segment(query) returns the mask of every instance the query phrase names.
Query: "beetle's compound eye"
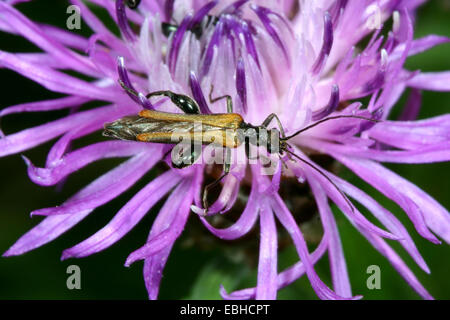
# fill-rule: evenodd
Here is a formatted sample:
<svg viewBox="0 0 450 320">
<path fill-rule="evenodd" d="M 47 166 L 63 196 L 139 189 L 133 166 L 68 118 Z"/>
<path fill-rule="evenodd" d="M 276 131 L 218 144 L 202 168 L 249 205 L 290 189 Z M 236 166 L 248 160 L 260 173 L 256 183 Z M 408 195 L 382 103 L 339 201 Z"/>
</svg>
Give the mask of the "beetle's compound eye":
<svg viewBox="0 0 450 320">
<path fill-rule="evenodd" d="M 185 95 L 177 94 L 173 94 L 171 97 L 172 102 L 182 109 L 185 113 L 190 114 L 200 114 L 200 111 L 198 106 L 196 102 L 191 98 Z"/>
</svg>

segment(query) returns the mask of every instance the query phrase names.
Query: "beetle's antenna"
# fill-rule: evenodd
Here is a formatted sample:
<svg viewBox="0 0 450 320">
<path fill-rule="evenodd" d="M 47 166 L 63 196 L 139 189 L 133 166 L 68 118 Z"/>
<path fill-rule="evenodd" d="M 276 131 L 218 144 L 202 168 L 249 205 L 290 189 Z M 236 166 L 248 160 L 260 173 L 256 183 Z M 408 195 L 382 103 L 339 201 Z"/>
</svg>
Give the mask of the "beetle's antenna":
<svg viewBox="0 0 450 320">
<path fill-rule="evenodd" d="M 306 131 L 324 122 L 331 120 L 346 118 L 352 118 L 364 120 L 369 121 L 376 123 L 382 122 L 379 120 L 365 117 L 361 116 L 351 115 L 339 115 L 341 116 L 336 116 L 328 117 L 324 119 L 318 121 L 306 127 L 287 137 L 282 138 L 280 139 L 285 141 L 290 139 L 300 134 L 301 133 Z"/>
<path fill-rule="evenodd" d="M 288 149 L 284 150 L 289 154 L 293 156 L 297 159 L 306 164 L 312 168 L 325 178 L 325 179 L 333 185 L 335 189 L 339 192 L 353 212 L 354 214 L 354 207 L 350 200 L 348 198 L 340 188 L 321 170 L 313 164 L 310 162 L 302 158 Z"/>
</svg>

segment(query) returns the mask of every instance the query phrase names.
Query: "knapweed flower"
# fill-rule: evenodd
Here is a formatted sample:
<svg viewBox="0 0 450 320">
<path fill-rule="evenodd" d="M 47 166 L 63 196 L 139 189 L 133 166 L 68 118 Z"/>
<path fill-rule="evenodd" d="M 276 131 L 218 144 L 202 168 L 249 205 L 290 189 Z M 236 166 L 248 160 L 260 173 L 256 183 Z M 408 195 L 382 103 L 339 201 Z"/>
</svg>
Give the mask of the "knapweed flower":
<svg viewBox="0 0 450 320">
<path fill-rule="evenodd" d="M 34 167 L 30 159 L 24 158 L 32 181 L 44 187 L 57 184 L 70 174 L 95 161 L 115 157 L 129 158 L 116 168 L 99 177 L 59 206 L 37 210 L 31 214 L 48 216 L 15 243 L 3 256 L 19 255 L 50 242 L 74 226 L 98 207 L 110 201 L 132 186 L 161 160 L 167 163 L 167 169 L 131 198 L 106 226 L 87 239 L 63 252 L 62 258 L 85 257 L 108 248 L 130 231 L 156 203 L 167 197 L 151 229 L 147 242 L 128 257 L 126 265 L 144 259 L 144 278 L 150 299 L 156 299 L 164 267 L 174 243 L 182 232 L 189 217 L 200 220 L 213 235 L 224 240 L 237 239 L 247 234 L 259 220 L 260 239 L 257 283 L 255 287 L 228 293 L 222 288 L 222 297 L 232 299 L 275 299 L 279 289 L 306 275 L 320 299 L 354 299 L 351 288 L 344 253 L 335 218 L 330 208 L 330 199 L 351 223 L 423 298 L 432 298 L 409 268 L 384 239 L 397 240 L 424 271 L 430 271 L 406 229 L 398 219 L 369 195 L 336 175 L 332 167 L 314 159 L 321 155 L 340 163 L 401 207 L 411 220 L 419 234 L 433 243 L 450 242 L 450 216 L 448 211 L 418 187 L 385 167 L 381 163 L 430 163 L 450 159 L 450 117 L 446 115 L 414 122 L 420 107 L 420 90 L 449 91 L 450 73 L 425 73 L 404 69 L 406 58 L 450 40 L 441 36 L 413 37 L 413 22 L 416 8 L 425 1 L 380 0 L 262 1 L 181 1 L 167 0 L 123 1 L 91 0 L 92 4 L 106 9 L 119 27 L 122 37 L 115 36 L 81 0 L 71 0 L 79 7 L 82 18 L 94 33 L 88 40 L 72 32 L 32 22 L 13 6 L 19 1 L 0 2 L 0 27 L 2 31 L 20 35 L 39 47 L 44 52 L 19 54 L 0 51 L 0 64 L 66 97 L 12 106 L 1 111 L 1 117 L 14 113 L 70 109 L 70 116 L 0 138 L 0 156 L 21 152 L 58 137 L 48 154 L 45 168 Z M 197 163 L 182 169 L 172 168 L 169 155 L 170 145 L 109 139 L 74 150 L 70 146 L 74 140 L 103 129 L 105 124 L 146 109 L 181 113 L 169 98 L 146 98 L 147 93 L 164 90 L 192 96 L 202 114 L 224 113 L 228 110 L 224 99 L 211 104 L 206 97 L 212 86 L 215 96 L 231 95 L 234 109 L 248 123 L 259 125 L 274 112 L 281 122 L 272 121 L 268 128 L 283 128 L 287 136 L 306 129 L 288 140 L 287 152 L 267 156 L 277 159 L 274 174 L 267 176 L 261 162 L 232 164 L 230 172 L 223 180 L 218 196 L 205 213 L 201 199 L 205 181 L 215 174 L 211 165 Z M 309 186 L 316 202 L 324 233 L 315 251 L 310 253 L 296 217 L 300 214 L 289 199 L 296 196 L 294 187 L 280 196 L 280 187 L 292 180 Z M 276 221 L 289 233 L 300 261 L 279 273 L 277 265 L 278 233 Z M 245 199 L 245 208 L 233 225 L 223 229 L 213 226 L 208 216 L 229 213 L 239 199 Z M 324 284 L 313 268 L 326 251 L 329 257 L 332 285 Z M 408 87 L 410 98 L 400 119 L 388 120 L 393 107 Z M 364 206 L 383 227 L 375 226 L 352 202 Z M 79 111 L 80 106 L 91 101 L 105 101 L 104 106 Z M 244 144 L 233 150 L 233 156 L 245 153 Z M 86 76 L 89 80 L 77 78 L 67 69 Z"/>
</svg>

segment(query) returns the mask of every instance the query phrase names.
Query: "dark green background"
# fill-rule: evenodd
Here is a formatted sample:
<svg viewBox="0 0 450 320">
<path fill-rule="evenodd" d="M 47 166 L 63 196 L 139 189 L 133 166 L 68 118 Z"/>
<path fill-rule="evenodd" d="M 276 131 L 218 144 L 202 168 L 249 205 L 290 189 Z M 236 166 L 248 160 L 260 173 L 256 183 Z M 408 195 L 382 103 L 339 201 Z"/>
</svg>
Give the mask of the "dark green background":
<svg viewBox="0 0 450 320">
<path fill-rule="evenodd" d="M 146 299 L 147 295 L 142 278 L 142 263 L 137 263 L 129 269 L 122 266 L 129 253 L 144 243 L 156 211 L 150 212 L 142 222 L 117 244 L 105 251 L 87 258 L 61 262 L 59 258 L 63 249 L 70 247 L 86 238 L 105 225 L 125 202 L 140 188 L 152 179 L 154 173 L 148 175 L 128 192 L 106 205 L 96 210 L 76 227 L 48 245 L 18 257 L 0 258 L 0 299 Z M 200 245 L 191 242 L 185 232 L 174 248 L 165 270 L 159 298 L 168 299 L 219 299 L 218 289 L 221 282 L 228 289 L 236 289 L 255 285 L 256 268 L 248 266 L 238 246 L 216 245 L 209 236 L 202 236 L 205 242 Z M 46 188 L 35 185 L 27 178 L 25 166 L 18 154 L 0 160 L 1 171 L 0 194 L 0 251 L 4 252 L 23 234 L 38 223 L 39 217 L 29 219 L 29 213 L 35 209 L 58 205 L 97 176 L 115 166 L 120 160 L 100 161 L 81 170 L 68 179 L 62 191 L 58 192 L 54 187 Z M 340 212 L 336 212 L 354 293 L 361 294 L 367 299 L 417 299 L 418 295 L 410 288 L 383 257 L 377 252 L 349 225 Z M 397 206 L 344 170 L 341 175 L 370 193 L 404 222 L 432 271 L 431 276 L 422 272 L 400 248 L 400 254 L 433 296 L 440 299 L 450 299 L 450 280 L 448 275 L 450 263 L 450 247 L 446 244 L 436 246 L 418 236 L 411 223 Z M 422 165 L 387 165 L 424 189 L 446 207 L 450 208 L 449 192 L 450 186 L 449 164 Z M 17 103 L 44 99 L 59 96 L 8 70 L 0 70 L 2 86 L 0 108 Z M 450 2 L 445 0 L 432 0 L 418 12 L 416 38 L 432 33 L 450 36 Z M 40 0 L 19 6 L 25 14 L 33 19 L 65 27 L 66 12 L 66 1 Z M 408 60 L 407 68 L 428 71 L 450 70 L 450 45 L 444 45 Z M 2 127 L 7 134 L 63 116 L 68 111 L 9 116 L 2 120 Z M 420 119 L 447 113 L 450 105 L 450 94 L 425 92 Z M 280 299 L 317 299 L 306 278 L 302 279 L 278 293 Z M 0 33 L 1 50 L 22 52 L 35 50 L 24 39 Z M 72 264 L 80 265 L 82 272 L 82 290 L 69 291 L 66 287 L 66 268 Z M 366 268 L 371 264 L 380 265 L 382 273 L 381 290 L 368 290 L 366 286 Z M 25 153 L 36 164 L 42 166 L 51 142 Z M 325 256 L 315 269 L 326 283 L 330 283 L 328 260 Z M 296 260 L 295 250 L 289 249 L 280 253 L 280 266 L 285 267 Z M 99 139 L 98 133 L 83 140 L 85 144 Z M 197 219 L 191 219 L 189 227 L 199 231 Z M 83 23 L 81 34 L 88 35 L 90 29 Z M 106 17 L 105 13 L 100 11 L 102 18 Z"/>
</svg>

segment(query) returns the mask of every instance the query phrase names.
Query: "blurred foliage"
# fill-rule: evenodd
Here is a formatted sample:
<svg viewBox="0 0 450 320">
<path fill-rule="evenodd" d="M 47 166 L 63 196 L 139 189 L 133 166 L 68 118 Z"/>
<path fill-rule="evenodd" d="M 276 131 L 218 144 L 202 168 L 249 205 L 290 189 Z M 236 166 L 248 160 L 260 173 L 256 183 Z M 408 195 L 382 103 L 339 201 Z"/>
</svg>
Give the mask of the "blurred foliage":
<svg viewBox="0 0 450 320">
<path fill-rule="evenodd" d="M 148 175 L 122 196 L 97 209 L 77 226 L 50 244 L 21 256 L 9 258 L 0 258 L 0 299 L 145 299 L 147 295 L 142 277 L 142 263 L 138 263 L 126 269 L 123 264 L 129 253 L 143 244 L 159 207 L 155 208 L 126 237 L 109 249 L 87 258 L 60 262 L 59 258 L 63 249 L 70 247 L 86 238 L 105 225 L 126 201 L 153 177 L 154 173 Z M 219 285 L 223 284 L 228 291 L 255 285 L 256 277 L 256 267 L 245 262 L 246 255 L 238 252 L 237 246 L 229 247 L 225 244 L 218 246 L 207 239 L 202 247 L 190 242 L 185 232 L 174 247 L 165 270 L 160 293 L 161 299 L 219 299 Z M 69 177 L 62 190 L 40 187 L 29 181 L 23 162 L 18 154 L 0 160 L 1 167 L 0 200 L 0 251 L 4 252 L 23 234 L 42 220 L 38 217 L 29 218 L 28 213 L 35 209 L 58 205 L 97 176 L 118 164 L 120 160 L 105 160 L 92 164 Z M 413 291 L 382 256 L 335 210 L 342 239 L 354 293 L 363 295 L 367 299 L 419 299 L 418 295 Z M 390 241 L 434 297 L 441 299 L 450 299 L 450 278 L 448 274 L 450 263 L 450 247 L 446 244 L 434 245 L 418 236 L 404 212 L 373 189 L 347 171 L 342 171 L 342 176 L 371 194 L 404 222 L 432 271 L 429 276 L 420 270 L 398 245 Z M 427 191 L 445 207 L 450 209 L 450 179 L 448 163 L 427 165 L 387 165 L 392 169 Z M 2 88 L 1 108 L 22 102 L 46 99 L 59 96 L 47 91 L 40 86 L 10 71 L 1 69 Z M 450 36 L 450 2 L 446 0 L 432 0 L 418 11 L 416 37 L 424 36 L 432 33 Z M 63 1 L 39 0 L 26 4 L 21 4 L 20 9 L 30 18 L 65 28 L 67 2 Z M 419 69 L 426 71 L 450 70 L 450 45 L 442 45 L 408 60 L 407 67 L 411 70 Z M 2 123 L 2 129 L 8 133 L 56 119 L 66 113 L 58 112 L 8 116 Z M 446 113 L 450 104 L 450 93 L 424 92 L 420 119 Z M 304 277 L 278 293 L 280 299 L 317 299 L 307 279 Z M 1 33 L 1 50 L 23 52 L 36 50 L 26 41 L 18 37 Z M 69 291 L 66 287 L 66 268 L 72 264 L 80 265 L 82 272 L 82 290 Z M 369 265 L 379 265 L 382 272 L 382 290 L 368 290 L 366 286 L 367 275 L 366 270 Z M 24 153 L 37 165 L 43 166 L 51 142 Z M 292 246 L 280 252 L 280 266 L 285 268 L 299 259 Z M 318 264 L 316 269 L 324 281 L 331 284 L 328 260 L 326 255 Z M 82 139 L 81 144 L 97 141 L 99 137 L 98 133 Z M 200 230 L 198 219 L 190 219 L 190 227 Z M 79 33 L 86 36 L 91 32 L 84 23 Z M 107 13 L 99 10 L 98 14 L 107 17 Z M 405 98 L 398 105 L 404 104 Z"/>
</svg>

